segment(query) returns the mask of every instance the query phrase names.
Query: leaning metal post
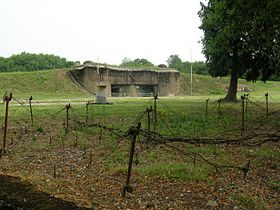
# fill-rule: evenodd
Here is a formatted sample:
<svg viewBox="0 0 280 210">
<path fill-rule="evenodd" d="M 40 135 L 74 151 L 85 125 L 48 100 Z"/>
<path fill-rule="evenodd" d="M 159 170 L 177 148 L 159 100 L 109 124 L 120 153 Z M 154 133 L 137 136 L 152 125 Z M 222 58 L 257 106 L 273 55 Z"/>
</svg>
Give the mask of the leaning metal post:
<svg viewBox="0 0 280 210">
<path fill-rule="evenodd" d="M 132 128 L 129 133 L 132 135 L 132 139 L 131 143 L 130 154 L 128 166 L 128 170 L 126 182 L 124 187 L 123 188 L 122 193 L 122 197 L 125 197 L 127 191 L 128 192 L 132 193 L 132 189 L 129 185 L 131 176 L 132 168 L 132 166 L 133 158 L 135 150 L 136 139 L 139 133 L 141 126 L 141 122 L 139 122 L 136 128 Z"/>
</svg>

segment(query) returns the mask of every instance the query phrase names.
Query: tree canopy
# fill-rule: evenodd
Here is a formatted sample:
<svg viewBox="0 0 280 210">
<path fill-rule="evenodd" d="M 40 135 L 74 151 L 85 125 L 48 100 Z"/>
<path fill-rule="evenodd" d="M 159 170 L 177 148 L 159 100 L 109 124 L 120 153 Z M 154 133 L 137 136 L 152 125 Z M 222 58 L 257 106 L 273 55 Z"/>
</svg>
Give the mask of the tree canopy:
<svg viewBox="0 0 280 210">
<path fill-rule="evenodd" d="M 184 61 L 184 63 L 178 55 L 170 55 L 168 59 L 167 58 L 168 67 L 171 68 L 177 69 L 179 71 L 183 73 L 189 73 L 192 65 L 192 69 L 194 73 L 203 75 L 207 75 L 208 73 L 208 69 L 205 63 L 206 62 L 200 61 L 192 62 Z"/>
<path fill-rule="evenodd" d="M 128 58 L 124 58 L 120 66 L 123 67 L 135 68 L 140 67 L 154 67 L 154 64 L 146 59 L 143 58 L 139 59 L 141 58 L 137 58 L 133 60 L 132 60 Z"/>
<path fill-rule="evenodd" d="M 209 73 L 213 76 L 222 76 L 231 75 L 231 79 L 229 89 L 225 99 L 229 101 L 236 101 L 237 85 L 238 79 L 241 75 L 248 80 L 254 81 L 260 79 L 264 81 L 268 80 L 271 76 L 279 73 L 280 53 L 279 40 L 280 42 L 280 20 L 279 16 L 280 10 L 280 0 L 235 0 L 231 1 L 225 0 L 209 0 L 207 5 L 201 4 L 201 9 L 199 13 L 202 23 L 200 27 L 204 33 L 204 37 L 202 38 L 203 52 L 207 58 L 206 62 L 209 68 Z"/>
<path fill-rule="evenodd" d="M 178 71 L 183 72 L 185 70 L 183 62 L 179 56 L 177 55 L 170 55 L 170 56 L 167 60 L 168 67 L 171 68 L 177 69 Z"/>
<path fill-rule="evenodd" d="M 13 55 L 8 58 L 0 57 L 0 72 L 24 71 L 33 71 L 51 69 L 61 68 L 65 68 L 70 67 L 74 65 L 74 62 L 68 61 L 64 58 L 60 58 L 59 56 L 44 54 L 34 54 L 23 52 L 21 54 Z"/>
</svg>

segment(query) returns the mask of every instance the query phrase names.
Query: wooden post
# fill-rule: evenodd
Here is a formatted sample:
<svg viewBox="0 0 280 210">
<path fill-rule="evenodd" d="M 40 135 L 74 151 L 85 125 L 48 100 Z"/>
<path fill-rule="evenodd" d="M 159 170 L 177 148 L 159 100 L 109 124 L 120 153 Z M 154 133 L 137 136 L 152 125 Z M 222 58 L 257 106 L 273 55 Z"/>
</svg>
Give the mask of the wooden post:
<svg viewBox="0 0 280 210">
<path fill-rule="evenodd" d="M 70 103 L 64 107 L 66 107 L 66 122 L 65 135 L 68 134 L 69 128 L 69 110 L 71 106 L 70 107 Z"/>
<path fill-rule="evenodd" d="M 158 96 L 157 93 L 154 97 L 154 132 L 156 130 L 157 120 L 157 102 Z"/>
<path fill-rule="evenodd" d="M 6 153 L 6 139 L 7 135 L 8 119 L 8 114 L 9 102 L 10 102 L 12 98 L 12 94 L 11 92 L 9 97 L 7 96 L 4 97 L 4 102 L 6 102 L 6 109 L 5 114 L 4 127 L 3 142 L 3 147 L 1 151 L 1 155 L 7 154 Z"/>
<path fill-rule="evenodd" d="M 268 104 L 269 106 L 268 101 L 268 93 L 265 94 L 266 100 L 266 114 L 267 118 L 269 114 L 269 109 Z"/>
<path fill-rule="evenodd" d="M 208 116 L 208 105 L 209 99 L 210 98 L 206 99 L 206 106 L 205 115 Z"/>
<path fill-rule="evenodd" d="M 30 111 L 31 119 L 32 127 L 34 124 L 33 116 L 32 107 L 32 95 L 29 99 L 29 105 Z"/>
<path fill-rule="evenodd" d="M 245 114 L 245 96 L 241 96 L 242 104 L 242 120 L 241 135 L 242 135 L 245 130 L 245 116 L 244 118 Z"/>
<path fill-rule="evenodd" d="M 128 166 L 128 170 L 126 182 L 124 187 L 123 188 L 122 193 L 122 197 L 125 197 L 126 192 L 130 192 L 131 193 L 133 191 L 131 187 L 129 185 L 131 176 L 132 166 L 133 158 L 135 150 L 136 139 L 139 133 L 141 126 L 141 122 L 139 122 L 136 128 L 132 128 L 130 131 L 130 133 L 132 136 L 132 138 L 130 150 L 130 154 Z"/>
</svg>

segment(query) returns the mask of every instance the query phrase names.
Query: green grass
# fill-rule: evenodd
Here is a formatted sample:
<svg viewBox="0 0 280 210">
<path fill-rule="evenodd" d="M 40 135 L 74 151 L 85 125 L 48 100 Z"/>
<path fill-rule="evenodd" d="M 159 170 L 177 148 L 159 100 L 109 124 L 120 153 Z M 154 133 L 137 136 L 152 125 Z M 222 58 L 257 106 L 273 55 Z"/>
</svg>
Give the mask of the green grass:
<svg viewBox="0 0 280 210">
<path fill-rule="evenodd" d="M 66 69 L 60 69 L 56 70 L 52 70 L 29 72 L 0 73 L 0 93 L 4 94 L 6 92 L 12 92 L 14 97 L 20 99 L 27 99 L 32 95 L 34 99 L 39 100 L 49 99 L 56 100 L 63 99 L 67 102 L 67 99 L 83 101 L 87 99 L 95 99 L 94 95 L 88 93 L 76 86 L 66 74 L 68 70 Z M 216 100 L 225 96 L 227 87 L 229 86 L 229 77 L 219 78 L 213 78 L 209 76 L 198 75 L 194 74 L 193 77 L 193 96 L 188 96 L 190 92 L 190 75 L 186 74 L 181 74 L 182 88 L 182 94 L 187 96 L 183 98 L 188 98 L 193 101 L 209 99 L 212 100 Z M 263 98 L 265 93 L 268 93 L 276 99 L 280 100 L 279 92 L 280 88 L 279 82 L 275 82 L 269 81 L 265 83 L 261 82 L 248 82 L 242 79 L 239 79 L 239 87 L 245 86 L 252 90 L 249 95 L 258 99 Z M 122 103 L 122 99 L 114 99 L 109 99 L 116 102 Z M 244 93 L 238 92 L 239 97 Z M 134 98 L 125 100 L 139 100 Z M 182 98 L 180 97 L 175 97 L 175 100 Z"/>
<path fill-rule="evenodd" d="M 201 164 L 197 167 L 196 167 L 189 163 L 184 163 L 172 162 L 168 163 L 160 162 L 161 163 L 156 163 L 148 165 L 142 166 L 136 169 L 137 172 L 145 176 L 145 175 L 154 176 L 160 176 L 165 178 L 174 179 L 185 181 L 197 181 L 199 180 L 208 181 L 208 174 L 214 170 L 210 166 L 205 164 Z"/>
<path fill-rule="evenodd" d="M 261 210 L 263 209 L 267 209 L 267 208 L 262 200 L 260 200 L 260 199 L 250 195 L 242 193 L 237 193 L 239 194 L 234 194 L 233 193 L 232 198 L 240 208 L 248 210 L 253 209 Z"/>
<path fill-rule="evenodd" d="M 213 78 L 209 76 L 199 75 L 193 74 L 193 95 L 198 96 L 203 96 L 208 95 L 209 98 L 213 98 L 222 97 L 226 94 L 227 87 L 229 87 L 230 79 L 229 77 L 221 77 Z M 268 81 L 265 83 L 260 81 L 254 82 L 250 82 L 243 79 L 239 79 L 238 84 L 239 88 L 243 87 L 247 87 L 251 90 L 250 95 L 259 98 L 263 97 L 265 93 L 269 93 L 270 95 L 275 97 L 279 100 L 280 83 L 273 81 Z M 190 90 L 190 74 L 181 74 L 183 83 L 184 83 L 183 88 L 185 94 L 189 96 Z M 239 98 L 243 94 L 242 92 L 238 92 Z"/>
<path fill-rule="evenodd" d="M 218 135 L 222 132 L 228 136 L 234 137 L 240 136 L 241 114 L 241 108 L 240 103 L 232 104 L 221 104 L 221 108 L 222 116 L 219 115 L 217 103 L 217 99 L 223 96 L 225 87 L 228 85 L 229 78 L 213 78 L 206 76 L 194 75 L 194 96 L 160 97 L 157 103 L 158 117 L 157 115 L 158 123 L 155 130 L 163 135 L 172 136 L 193 136 L 214 137 Z M 1 82 L 0 87 L 0 91 L 11 91 L 16 98 L 28 98 L 31 94 L 34 98 L 43 99 L 47 99 L 52 98 L 57 99 L 68 98 L 72 99 L 79 98 L 87 98 L 91 96 L 79 89 L 66 75 L 67 70 L 53 70 L 49 71 L 45 71 L 25 73 L 0 73 Z M 113 105 L 97 105 L 89 106 L 88 118 L 89 122 L 98 122 L 125 131 L 132 125 L 136 124 L 138 121 L 142 121 L 142 128 L 147 128 L 147 115 L 142 115 L 146 109 L 154 104 L 153 98 L 111 98 L 107 100 L 114 102 Z M 33 106 L 33 110 L 35 125 L 36 129 L 40 128 L 47 132 L 51 131 L 51 127 L 45 128 L 45 123 L 59 123 L 59 128 L 63 130 L 63 123 L 65 119 L 66 113 L 63 109 L 65 104 L 52 106 Z M 280 90 L 279 82 L 255 83 L 248 83 L 244 80 L 240 80 L 240 84 L 249 85 L 253 91 L 251 94 L 261 101 L 264 93 L 268 92 L 275 93 L 274 99 L 278 100 L 279 96 L 275 94 Z M 13 127 L 17 127 L 30 124 L 30 115 L 28 106 L 11 106 L 9 112 L 9 121 Z M 248 118 L 245 123 L 247 129 L 254 125 L 257 117 L 263 120 L 265 119 L 265 110 L 251 103 L 249 109 Z M 72 105 L 69 114 L 71 119 L 82 120 L 86 119 L 86 107 L 84 103 L 80 105 Z M 89 129 L 81 128 L 71 121 L 71 127 L 84 136 L 88 135 L 99 136 L 100 129 Z M 212 156 L 215 148 L 206 147 L 204 148 L 192 148 L 193 151 Z M 258 159 L 268 159 L 272 154 L 269 149 L 259 150 Z M 125 158 L 124 152 L 117 154 L 113 154 L 109 162 L 113 163 L 117 163 Z M 0 106 L 0 121 L 3 122 L 5 111 L 5 106 Z M 207 117 L 205 114 L 205 99 L 210 98 Z M 278 109 L 278 103 L 274 101 L 270 101 L 269 107 Z M 187 86 L 187 75 L 182 75 L 185 82 L 185 91 L 188 91 Z M 276 125 L 280 122 L 276 119 L 272 121 Z M 229 159 L 222 154 L 224 160 Z M 218 150 L 217 153 L 224 153 Z M 13 100 L 13 104 L 18 103 Z M 84 145 L 88 144 L 84 141 Z"/>
<path fill-rule="evenodd" d="M 0 73 L 0 93 L 4 94 L 6 92 L 12 92 L 15 98 L 28 98 L 32 95 L 34 99 L 39 99 L 70 98 L 80 98 L 89 97 L 89 95 L 76 86 L 66 74 L 67 70 L 59 69 L 61 70 L 52 70 L 29 72 L 22 72 L 4 73 Z"/>
</svg>

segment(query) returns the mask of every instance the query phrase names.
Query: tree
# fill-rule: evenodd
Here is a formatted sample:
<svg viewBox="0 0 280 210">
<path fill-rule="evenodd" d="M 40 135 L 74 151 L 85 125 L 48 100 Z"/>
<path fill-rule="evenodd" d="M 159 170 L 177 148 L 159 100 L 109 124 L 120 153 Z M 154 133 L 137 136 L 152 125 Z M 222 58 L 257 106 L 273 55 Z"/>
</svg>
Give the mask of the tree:
<svg viewBox="0 0 280 210">
<path fill-rule="evenodd" d="M 280 51 L 279 43 L 280 23 L 279 15 L 280 9 L 280 0 L 234 0 L 230 1 L 226 0 L 209 0 L 207 5 L 201 3 L 201 9 L 199 13 L 202 23 L 200 27 L 204 33 L 204 37 L 202 38 L 203 52 L 207 58 L 206 62 L 209 69 L 209 73 L 213 76 L 225 76 L 229 74 L 231 75 L 230 85 L 225 100 L 228 101 L 236 101 L 238 77 L 242 76 L 251 81 L 256 81 L 258 78 L 264 81 L 268 80 L 271 75 L 275 74 L 279 71 Z"/>
<path fill-rule="evenodd" d="M 170 56 L 167 60 L 168 67 L 170 68 L 174 68 L 181 72 L 183 72 L 185 70 L 184 65 L 182 61 L 179 57 L 178 55 L 170 55 Z"/>
<path fill-rule="evenodd" d="M 193 62 L 192 65 L 193 72 L 197 74 L 203 75 L 207 75 L 209 74 L 208 69 L 205 63 L 206 62 L 200 61 L 195 61 L 197 62 Z"/>
<path fill-rule="evenodd" d="M 15 71 L 31 71 L 42 70 L 59 68 L 63 68 L 70 67 L 74 65 L 74 62 L 68 61 L 64 58 L 61 58 L 58 56 L 43 54 L 34 54 L 23 52 L 21 54 L 13 55 L 8 58 L 6 58 L 0 57 L 0 72 Z"/>
<path fill-rule="evenodd" d="M 140 59 L 138 58 L 132 61 L 132 60 L 128 58 L 124 58 L 121 65 L 119 66 L 124 67 L 135 68 L 140 67 L 145 68 L 154 67 L 154 64 L 149 61 L 146 59 L 142 58 Z"/>
</svg>

